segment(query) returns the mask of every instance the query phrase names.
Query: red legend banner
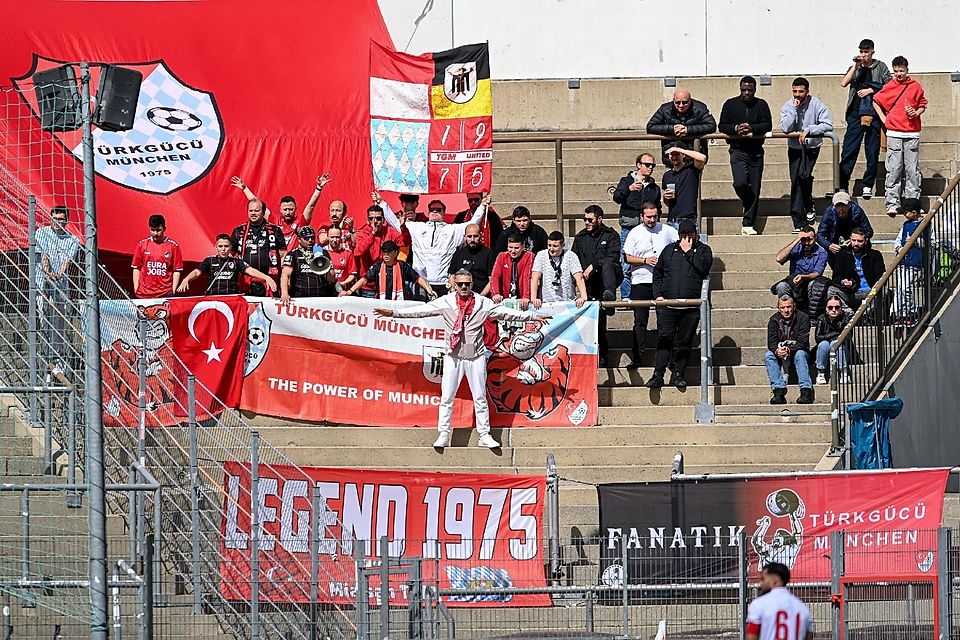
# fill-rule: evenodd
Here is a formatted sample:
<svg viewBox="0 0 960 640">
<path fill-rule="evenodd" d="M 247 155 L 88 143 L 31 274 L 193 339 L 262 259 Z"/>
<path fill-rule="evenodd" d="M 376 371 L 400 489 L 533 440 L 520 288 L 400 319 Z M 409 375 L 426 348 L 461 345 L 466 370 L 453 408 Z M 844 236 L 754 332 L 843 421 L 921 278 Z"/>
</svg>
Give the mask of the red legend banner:
<svg viewBox="0 0 960 640">
<path fill-rule="evenodd" d="M 540 476 L 422 473 L 260 465 L 259 470 L 260 520 L 259 561 L 261 602 L 308 602 L 311 564 L 309 546 L 312 517 L 319 517 L 319 601 L 331 603 L 356 604 L 356 544 L 364 558 L 378 557 L 378 539 L 387 535 L 391 558 L 423 557 L 423 580 L 428 583 L 438 580 L 441 588 L 546 586 L 541 546 L 546 479 Z M 251 593 L 251 544 L 250 465 L 237 462 L 224 463 L 225 514 L 221 550 L 221 595 L 228 600 L 248 601 Z M 448 606 L 550 606 L 548 594 L 453 596 L 445 599 Z M 408 599 L 407 574 L 390 577 L 390 603 L 403 607 Z M 380 580 L 374 576 L 369 583 L 369 601 L 376 604 L 380 596 Z M 311 487 L 317 486 L 322 497 L 320 514 L 313 514 Z"/>
</svg>

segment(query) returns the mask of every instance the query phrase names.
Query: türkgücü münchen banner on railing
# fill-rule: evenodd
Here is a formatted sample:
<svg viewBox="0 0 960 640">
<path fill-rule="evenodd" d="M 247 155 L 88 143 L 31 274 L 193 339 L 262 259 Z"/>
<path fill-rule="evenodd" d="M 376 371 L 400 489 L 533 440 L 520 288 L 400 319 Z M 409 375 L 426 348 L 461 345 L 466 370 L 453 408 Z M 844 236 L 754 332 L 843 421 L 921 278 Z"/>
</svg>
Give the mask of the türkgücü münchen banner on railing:
<svg viewBox="0 0 960 640">
<path fill-rule="evenodd" d="M 186 404 L 182 386 L 185 373 L 177 358 L 197 377 L 199 383 L 230 406 L 260 414 L 318 422 L 382 426 L 436 426 L 446 329 L 439 318 L 403 320 L 375 317 L 374 307 L 417 303 L 345 298 L 298 299 L 286 306 L 273 299 L 233 297 L 196 297 L 165 300 L 105 301 L 101 303 L 105 422 L 114 426 L 135 426 L 138 418 L 138 355 L 142 350 L 146 359 L 147 426 L 157 426 L 182 422 Z M 548 321 L 502 322 L 488 332 L 488 398 L 492 426 L 584 426 L 596 424 L 598 304 L 546 303 L 541 312 L 554 316 Z M 464 380 L 454 406 L 454 427 L 470 427 L 473 422 L 472 400 Z M 146 323 L 146 342 L 141 349 L 137 317 Z M 214 405 L 200 393 L 201 409 Z"/>
</svg>

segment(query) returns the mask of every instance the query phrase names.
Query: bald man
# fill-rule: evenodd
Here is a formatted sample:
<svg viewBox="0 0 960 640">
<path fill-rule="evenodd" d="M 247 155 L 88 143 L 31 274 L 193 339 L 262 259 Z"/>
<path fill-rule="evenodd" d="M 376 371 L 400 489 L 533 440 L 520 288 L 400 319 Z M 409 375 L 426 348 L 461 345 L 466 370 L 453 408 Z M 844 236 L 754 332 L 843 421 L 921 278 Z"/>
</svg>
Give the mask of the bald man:
<svg viewBox="0 0 960 640">
<path fill-rule="evenodd" d="M 704 103 L 693 99 L 688 89 L 676 88 L 671 101 L 663 103 L 652 116 L 646 126 L 646 133 L 663 136 L 670 139 L 662 141 L 662 157 L 664 164 L 669 164 L 667 149 L 678 144 L 686 149 L 694 150 L 693 139 L 715 132 L 717 128 L 716 120 Z M 700 143 L 700 152 L 706 154 L 707 145 L 705 140 Z"/>
<path fill-rule="evenodd" d="M 496 258 L 496 254 L 483 244 L 481 228 L 476 224 L 470 224 L 465 228 L 464 244 L 456 250 L 452 257 L 448 271 L 452 280 L 454 274 L 463 269 L 471 273 L 473 280 L 473 290 L 477 293 L 484 296 L 488 295 L 490 287 L 489 282 Z"/>
</svg>

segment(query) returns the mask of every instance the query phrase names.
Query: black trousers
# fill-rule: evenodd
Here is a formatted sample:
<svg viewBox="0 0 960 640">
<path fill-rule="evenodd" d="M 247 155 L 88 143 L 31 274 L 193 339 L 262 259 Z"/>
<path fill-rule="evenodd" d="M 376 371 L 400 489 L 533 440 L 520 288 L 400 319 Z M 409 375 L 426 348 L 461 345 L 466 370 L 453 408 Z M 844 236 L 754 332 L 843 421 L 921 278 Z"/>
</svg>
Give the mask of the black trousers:
<svg viewBox="0 0 960 640">
<path fill-rule="evenodd" d="M 814 180 L 813 171 L 820 152 L 820 147 L 798 149 L 788 148 L 789 171 L 791 180 L 790 205 L 791 214 L 795 228 L 801 228 L 808 224 L 806 215 L 808 211 L 815 211 L 815 204 L 812 195 L 813 184 Z"/>
<path fill-rule="evenodd" d="M 743 210 L 742 226 L 753 226 L 757 215 L 760 198 L 764 158 L 764 153 L 762 148 L 756 151 L 736 149 L 729 149 L 734 190 L 741 201 Z"/>
<path fill-rule="evenodd" d="M 647 329 L 650 312 L 650 307 L 638 307 L 633 309 L 634 321 L 633 329 L 632 360 L 639 363 L 645 347 Z M 653 300 L 653 292 L 652 283 L 631 284 L 630 300 Z"/>
<path fill-rule="evenodd" d="M 659 334 L 654 375 L 663 378 L 672 355 L 674 364 L 673 371 L 678 375 L 683 376 L 689 360 L 691 346 L 699 322 L 700 314 L 699 308 L 663 309 L 658 308 L 657 319 L 657 325 Z"/>
</svg>

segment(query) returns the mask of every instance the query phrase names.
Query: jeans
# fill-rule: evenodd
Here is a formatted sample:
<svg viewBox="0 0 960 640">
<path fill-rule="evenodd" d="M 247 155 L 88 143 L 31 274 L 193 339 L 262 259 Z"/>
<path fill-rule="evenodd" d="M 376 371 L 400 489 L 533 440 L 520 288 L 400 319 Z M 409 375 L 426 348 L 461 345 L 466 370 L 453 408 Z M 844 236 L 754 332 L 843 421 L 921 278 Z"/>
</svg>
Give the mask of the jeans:
<svg viewBox="0 0 960 640">
<path fill-rule="evenodd" d="M 863 127 L 860 123 L 860 116 L 855 113 L 847 114 L 846 121 L 847 128 L 843 139 L 840 166 L 840 187 L 845 190 L 849 190 L 850 179 L 859 155 L 861 142 L 864 146 L 866 165 L 862 183 L 863 187 L 873 188 L 876 180 L 880 144 L 881 128 L 879 118 L 874 118 L 870 127 Z"/>
<path fill-rule="evenodd" d="M 829 351 L 837 341 L 824 340 L 819 342 L 816 348 L 815 366 L 818 371 L 825 372 L 829 370 Z M 838 370 L 842 370 L 846 368 L 848 359 L 848 344 L 844 344 L 837 352 L 837 362 Z"/>
<path fill-rule="evenodd" d="M 765 355 L 765 362 L 772 389 L 785 389 L 787 385 L 784 373 L 786 362 L 777 357 L 772 351 L 767 351 Z M 793 361 L 797 374 L 800 388 L 808 388 L 812 389 L 812 383 L 809 371 L 808 362 L 809 354 L 803 350 L 798 350 L 792 354 Z"/>
<path fill-rule="evenodd" d="M 820 152 L 820 147 L 806 148 L 799 149 L 788 148 L 789 173 L 791 182 L 790 201 L 790 209 L 794 226 L 799 229 L 808 224 L 807 219 L 807 212 L 814 211 L 815 206 L 812 194 L 814 180 L 813 171 Z"/>
<path fill-rule="evenodd" d="M 622 249 L 625 245 L 627 236 L 632 228 L 621 227 L 620 237 L 621 247 L 621 255 L 620 257 L 624 275 L 624 278 L 620 286 L 620 300 L 627 300 L 631 298 L 631 290 L 630 275 L 631 266 L 625 260 Z"/>
<path fill-rule="evenodd" d="M 742 226 L 749 227 L 754 226 L 760 200 L 762 177 L 764 161 L 764 153 L 762 148 L 755 150 L 729 149 L 734 189 L 742 204 L 743 211 Z"/>
<path fill-rule="evenodd" d="M 887 141 L 888 145 L 885 166 L 887 172 L 885 180 L 885 205 L 888 211 L 898 209 L 900 205 L 900 193 L 901 179 L 905 177 L 904 198 L 919 198 L 921 194 L 921 174 L 919 166 L 919 138 L 900 138 L 888 136 Z"/>
</svg>

